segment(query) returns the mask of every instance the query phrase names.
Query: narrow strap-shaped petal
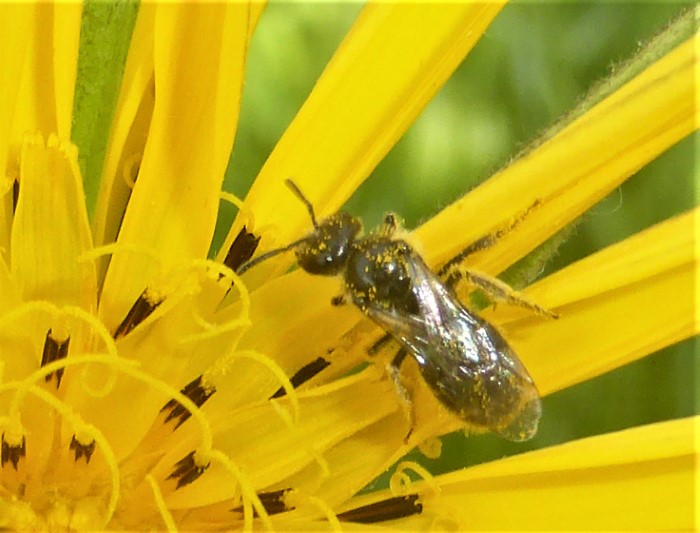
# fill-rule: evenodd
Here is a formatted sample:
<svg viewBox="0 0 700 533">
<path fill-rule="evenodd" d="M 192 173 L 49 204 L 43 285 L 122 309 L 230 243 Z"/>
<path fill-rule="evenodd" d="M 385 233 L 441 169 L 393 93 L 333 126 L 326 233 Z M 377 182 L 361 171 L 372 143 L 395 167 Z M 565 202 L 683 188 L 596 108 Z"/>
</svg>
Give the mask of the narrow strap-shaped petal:
<svg viewBox="0 0 700 533">
<path fill-rule="evenodd" d="M 288 398 L 256 405 L 228 413 L 226 417 L 215 419 L 215 446 L 225 452 L 246 474 L 256 488 L 261 488 L 277 483 L 311 465 L 314 473 L 313 479 L 318 480 L 325 453 L 339 442 L 349 438 L 396 410 L 397 404 L 385 400 L 394 394 L 392 384 L 379 378 L 370 369 L 362 376 L 357 375 L 313 391 L 299 393 L 299 421 L 286 423 L 278 411 L 290 413 Z M 230 497 L 236 490 L 235 484 L 226 482 L 232 478 L 225 470 L 217 467 L 212 469 L 196 488 L 180 490 L 168 497 L 169 504 L 174 508 L 212 503 Z M 173 444 L 155 471 L 169 468 L 192 448 L 193 443 L 184 441 L 181 436 L 174 435 Z M 347 417 L 338 417 L 338 411 L 346 412 Z M 375 378 L 366 378 L 368 372 Z M 357 394 L 360 389 L 368 393 Z M 386 447 L 381 442 L 377 446 Z"/>
<path fill-rule="evenodd" d="M 132 189 L 125 176 L 132 180 L 137 169 L 132 167 L 142 157 L 148 129 L 152 118 L 153 108 L 153 46 L 156 5 L 149 3 L 145 3 L 140 6 L 130 45 L 105 157 L 97 202 L 93 220 L 93 234 L 97 246 L 115 241 Z"/>
<path fill-rule="evenodd" d="M 153 28 L 156 9 L 154 4 L 145 3 L 140 6 L 125 68 L 123 82 L 113 121 L 109 144 L 106 154 L 93 222 L 93 230 L 96 246 L 115 241 L 131 191 L 128 181 L 136 170 L 135 164 L 142 158 L 146 137 L 153 111 Z M 249 40 L 265 8 L 265 2 L 251 3 Z"/>
<path fill-rule="evenodd" d="M 666 55 L 536 149 L 497 174 L 479 187 L 448 207 L 414 232 L 417 239 L 432 244 L 425 257 L 430 264 L 439 264 L 453 257 L 476 240 L 509 222 L 508 218 L 523 213 L 537 202 L 517 228 L 503 237 L 502 242 L 470 257 L 471 265 L 492 273 L 501 271 L 568 224 L 592 205 L 603 198 L 639 169 L 696 129 L 699 123 L 697 114 L 695 76 L 698 66 L 695 38 L 691 38 Z M 508 204 L 509 210 L 500 209 Z"/>
<path fill-rule="evenodd" d="M 62 138 L 70 138 L 74 87 L 75 83 L 82 3 L 61 4 L 41 3 L 36 8 L 27 60 L 20 84 L 19 92 L 22 96 L 17 102 L 12 131 L 12 137 L 18 144 L 25 132 L 41 131 L 45 136 L 55 132 Z"/>
<path fill-rule="evenodd" d="M 0 242 L 0 254 L 9 254 L 10 232 L 12 217 L 12 184 L 18 173 L 18 166 L 16 162 L 11 168 L 7 168 L 11 140 L 11 128 L 15 113 L 21 77 L 32 33 L 30 31 L 34 15 L 35 5 L 27 3 L 4 3 L 0 4 L 0 33 L 3 37 L 3 44 L 0 48 L 0 172 Z"/>
<path fill-rule="evenodd" d="M 56 2 L 54 9 L 54 28 L 52 45 L 54 54 L 53 73 L 55 86 L 54 91 L 57 127 L 55 131 L 61 138 L 70 138 L 72 124 L 73 104 L 76 78 L 82 8 L 82 2 Z M 53 132 L 44 132 L 48 134 Z"/>
<path fill-rule="evenodd" d="M 558 272 L 534 285 L 527 292 L 528 296 L 547 307 L 556 309 L 560 316 L 557 321 L 532 315 L 504 325 L 508 336 L 532 374 L 542 394 L 548 394 L 604 373 L 697 334 L 699 330 L 696 313 L 697 302 L 693 292 L 697 271 L 695 256 L 696 221 L 700 213 L 700 209 L 695 209 L 603 250 Z M 507 320 L 508 312 L 523 314 L 519 311 L 499 309 L 499 317 Z"/>
<path fill-rule="evenodd" d="M 12 213 L 12 182 L 18 177 L 20 146 L 24 132 L 40 131 L 45 135 L 57 132 L 61 138 L 70 138 L 72 105 L 77 63 L 77 51 L 82 4 L 77 2 L 62 4 L 40 3 L 3 3 L 0 7 L 0 31 L 3 41 L 0 63 L 0 173 L 0 249 L 9 252 L 9 236 Z"/>
<path fill-rule="evenodd" d="M 694 526 L 695 502 L 694 485 L 697 452 L 694 448 L 694 437 L 700 428 L 700 418 L 693 417 L 635 428 L 580 440 L 496 461 L 437 477 L 430 483 L 418 483 L 410 489 L 419 493 L 422 512 L 393 523 L 410 530 L 441 526 L 461 530 L 512 530 L 551 531 L 575 528 L 579 530 L 691 530 Z M 351 508 L 379 502 L 394 497 L 388 490 L 352 499 Z"/>
<path fill-rule="evenodd" d="M 17 293 L 16 286 L 11 277 L 8 267 L 3 258 L 0 258 L 0 316 L 8 312 L 18 305 L 20 301 L 19 295 Z"/>
<path fill-rule="evenodd" d="M 96 281 L 93 263 L 80 261 L 80 256 L 91 248 L 92 244 L 79 169 L 77 165 L 77 149 L 68 143 L 60 144 L 55 136 L 50 137 L 46 145 L 40 134 L 25 138 L 22 151 L 20 174 L 21 184 L 11 236 L 11 274 L 24 300 L 49 300 L 57 303 L 79 305 L 91 312 L 95 307 Z"/>
<path fill-rule="evenodd" d="M 2 177 L 4 180 L 11 126 L 14 117 L 20 82 L 27 52 L 32 35 L 32 27 L 35 5 L 28 3 L 4 3 L 0 4 L 0 33 L 3 37 L 3 45 L 0 50 L 0 168 L 3 172 Z"/>
<path fill-rule="evenodd" d="M 421 3 L 371 3 L 365 8 L 317 83 L 313 91 L 263 167 L 246 200 L 255 215 L 256 225 L 261 228 L 273 223 L 277 242 L 288 242 L 309 227 L 308 215 L 302 205 L 284 188 L 284 178 L 293 178 L 322 215 L 337 210 L 397 141 L 474 45 L 500 9 L 500 2 L 439 4 Z M 222 249 L 226 251 L 243 223 L 240 219 L 233 227 Z M 276 244 L 269 241 L 261 247 L 270 247 Z"/>
<path fill-rule="evenodd" d="M 203 5 L 183 4 L 162 4 L 155 7 L 154 71 L 155 101 L 148 137 L 137 178 L 119 233 L 118 244 L 152 250 L 158 264 L 145 254 L 116 253 L 112 258 L 105 281 L 100 307 L 103 320 L 111 327 L 119 323 L 135 299 L 158 274 L 164 275 L 194 259 L 206 257 L 218 210 L 220 188 L 235 132 L 249 29 L 248 4 L 219 3 Z"/>
</svg>

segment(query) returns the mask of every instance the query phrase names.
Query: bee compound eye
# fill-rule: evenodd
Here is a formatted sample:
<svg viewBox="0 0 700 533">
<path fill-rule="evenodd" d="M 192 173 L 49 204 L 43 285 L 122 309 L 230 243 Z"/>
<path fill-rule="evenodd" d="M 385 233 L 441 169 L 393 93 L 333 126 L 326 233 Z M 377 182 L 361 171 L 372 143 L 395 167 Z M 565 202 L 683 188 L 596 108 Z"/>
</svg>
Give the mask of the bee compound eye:
<svg viewBox="0 0 700 533">
<path fill-rule="evenodd" d="M 305 244 L 300 246 L 296 253 L 297 262 L 300 267 L 310 274 L 317 275 L 337 275 L 342 269 L 344 262 L 335 257 L 331 252 L 327 251 L 321 252 L 317 247 L 310 244 Z"/>
<path fill-rule="evenodd" d="M 295 251 L 299 266 L 307 272 L 316 275 L 337 275 L 343 271 L 351 245 L 361 228 L 359 221 L 345 212 L 340 212 L 322 221 L 317 229 L 302 242 L 298 246 Z"/>
</svg>

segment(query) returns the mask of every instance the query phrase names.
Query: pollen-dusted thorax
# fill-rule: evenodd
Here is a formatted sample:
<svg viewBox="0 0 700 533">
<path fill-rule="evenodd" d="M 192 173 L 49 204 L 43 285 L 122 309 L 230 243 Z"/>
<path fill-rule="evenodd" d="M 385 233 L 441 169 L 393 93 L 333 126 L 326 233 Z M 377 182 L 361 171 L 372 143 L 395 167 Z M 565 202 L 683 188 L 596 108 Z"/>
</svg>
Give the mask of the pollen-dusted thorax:
<svg viewBox="0 0 700 533">
<path fill-rule="evenodd" d="M 412 281 L 407 266 L 407 261 L 413 251 L 407 243 L 382 235 L 371 235 L 353 243 L 349 256 L 346 277 L 346 287 L 354 303 L 363 310 L 370 304 L 376 305 L 402 313 L 413 314 L 418 313 L 418 305 L 412 290 Z"/>
<path fill-rule="evenodd" d="M 310 274 L 331 276 L 339 274 L 344 269 L 351 244 L 362 228 L 360 221 L 346 212 L 339 212 L 323 220 L 314 231 L 295 248 L 296 259 L 300 267 Z"/>
</svg>

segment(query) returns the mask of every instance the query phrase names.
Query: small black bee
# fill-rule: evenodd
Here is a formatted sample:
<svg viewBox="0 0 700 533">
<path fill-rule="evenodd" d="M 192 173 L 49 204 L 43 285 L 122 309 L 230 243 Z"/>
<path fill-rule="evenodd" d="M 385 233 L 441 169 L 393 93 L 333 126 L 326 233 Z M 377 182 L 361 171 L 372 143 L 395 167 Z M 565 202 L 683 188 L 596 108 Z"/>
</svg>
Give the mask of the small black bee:
<svg viewBox="0 0 700 533">
<path fill-rule="evenodd" d="M 528 372 L 500 333 L 493 326 L 464 307 L 450 288 L 442 283 L 406 241 L 392 237 L 397 227 L 394 215 L 387 215 L 380 232 L 360 236 L 362 225 L 358 219 L 342 211 L 318 222 L 312 205 L 293 182 L 286 180 L 286 184 L 305 205 L 315 230 L 310 234 L 284 247 L 270 251 L 253 259 L 239 268 L 239 275 L 262 261 L 284 252 L 294 250 L 298 265 L 308 273 L 316 275 L 343 275 L 346 295 L 334 299 L 333 304 L 341 304 L 347 296 L 366 315 L 399 342 L 402 348 L 392 362 L 390 370 L 399 390 L 404 393 L 398 378 L 400 366 L 407 353 L 417 361 L 422 376 L 437 398 L 445 407 L 473 428 L 488 429 L 510 440 L 521 441 L 533 438 L 542 412 L 538 391 Z"/>
</svg>

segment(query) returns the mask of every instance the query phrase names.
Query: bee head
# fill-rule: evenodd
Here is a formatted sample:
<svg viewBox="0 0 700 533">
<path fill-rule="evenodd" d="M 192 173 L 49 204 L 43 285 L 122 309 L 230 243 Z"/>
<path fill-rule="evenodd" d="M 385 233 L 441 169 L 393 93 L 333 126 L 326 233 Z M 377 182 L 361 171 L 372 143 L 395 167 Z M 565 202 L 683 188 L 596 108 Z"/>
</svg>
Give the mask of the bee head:
<svg viewBox="0 0 700 533">
<path fill-rule="evenodd" d="M 299 242 L 295 248 L 295 253 L 298 265 L 310 274 L 319 275 L 337 275 L 344 269 L 350 245 L 361 230 L 361 224 L 359 220 L 345 212 L 339 212 L 323 220 L 317 224 L 313 233 Z"/>
<path fill-rule="evenodd" d="M 298 265 L 304 270 L 311 274 L 329 276 L 339 274 L 344 268 L 351 244 L 363 226 L 359 220 L 345 212 L 339 212 L 323 220 L 319 223 L 316 218 L 312 204 L 295 184 L 288 178 L 284 183 L 306 207 L 315 230 L 307 236 L 283 247 L 271 250 L 241 265 L 237 270 L 237 274 L 241 275 L 254 266 L 270 258 L 289 251 L 294 250 Z"/>
</svg>

